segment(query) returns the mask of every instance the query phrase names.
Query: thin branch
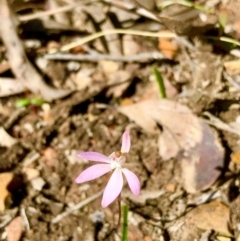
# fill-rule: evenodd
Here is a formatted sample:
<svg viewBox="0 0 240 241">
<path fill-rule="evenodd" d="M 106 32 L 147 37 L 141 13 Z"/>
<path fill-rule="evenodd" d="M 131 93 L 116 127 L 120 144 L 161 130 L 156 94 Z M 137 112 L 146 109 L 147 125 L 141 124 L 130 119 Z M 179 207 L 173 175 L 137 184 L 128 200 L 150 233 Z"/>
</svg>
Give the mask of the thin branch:
<svg viewBox="0 0 240 241">
<path fill-rule="evenodd" d="M 48 54 L 44 55 L 44 58 L 51 60 L 69 60 L 80 61 L 97 62 L 101 60 L 107 60 L 123 62 L 142 62 L 148 60 L 157 59 L 161 59 L 166 58 L 159 52 L 155 51 L 153 52 L 149 52 L 128 56 L 109 55 L 107 54 L 63 54 L 65 53 Z"/>
<path fill-rule="evenodd" d="M 21 81 L 22 84 L 31 91 L 36 94 L 41 94 L 44 99 L 49 101 L 60 98 L 64 97 L 72 92 L 68 90 L 59 90 L 51 87 L 47 85 L 42 77 L 36 70 L 27 57 L 25 53 L 23 45 L 17 33 L 16 28 L 16 17 L 9 7 L 7 0 L 0 0 L 0 35 L 5 46 L 7 51 L 8 56 L 8 60 L 12 70 L 17 80 Z"/>
<path fill-rule="evenodd" d="M 58 215 L 53 219 L 52 220 L 51 222 L 53 223 L 57 223 L 58 222 L 65 217 L 69 215 L 73 212 L 79 209 L 80 209 L 93 201 L 102 195 L 103 191 L 101 191 L 95 194 L 90 197 L 89 197 L 77 204 L 72 207 L 68 210 Z"/>
<path fill-rule="evenodd" d="M 206 112 L 202 113 L 210 119 L 208 120 L 204 119 L 205 122 L 213 126 L 214 126 L 219 129 L 233 133 L 239 136 L 240 136 L 240 131 L 236 130 L 232 127 L 226 123 L 222 121 L 210 113 L 208 112 Z"/>
<path fill-rule="evenodd" d="M 230 76 L 224 71 L 223 74 L 224 78 L 233 86 L 238 90 L 240 90 L 240 84 L 238 83 Z"/>
<path fill-rule="evenodd" d="M 70 11 L 75 8 L 80 6 L 83 7 L 85 6 L 82 6 L 86 3 L 93 2 L 97 0 L 92 0 L 90 1 L 84 1 L 71 4 L 52 10 L 30 14 L 22 15 L 23 16 L 18 16 L 18 20 L 21 22 L 24 22 L 36 19 L 45 18 L 43 17 L 50 16 L 56 14 L 65 12 Z"/>
</svg>

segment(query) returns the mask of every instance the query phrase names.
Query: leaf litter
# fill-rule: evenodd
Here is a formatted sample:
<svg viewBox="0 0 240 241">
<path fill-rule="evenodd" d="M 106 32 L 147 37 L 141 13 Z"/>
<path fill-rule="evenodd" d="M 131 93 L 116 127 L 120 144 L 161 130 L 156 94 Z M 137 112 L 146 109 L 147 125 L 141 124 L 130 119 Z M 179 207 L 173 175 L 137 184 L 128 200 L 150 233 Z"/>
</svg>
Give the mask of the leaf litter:
<svg viewBox="0 0 240 241">
<path fill-rule="evenodd" d="M 157 125 L 158 124 L 162 126 L 163 130 L 159 137 L 159 153 L 163 160 L 175 157 L 177 157 L 181 160 L 182 174 L 185 189 L 189 192 L 193 193 L 204 190 L 211 186 L 217 179 L 221 173 L 224 163 L 224 150 L 216 134 L 204 121 L 200 119 L 191 112 L 190 109 L 183 105 L 171 100 L 147 100 L 131 105 L 117 108 L 119 111 L 138 124 L 146 131 L 155 133 Z"/>
<path fill-rule="evenodd" d="M 229 18 L 227 23 L 220 22 L 222 30 L 215 24 L 219 9 L 224 12 L 225 1 L 208 1 L 185 8 L 173 3 L 162 9 L 160 1 L 148 1 L 142 0 L 140 4 L 122 1 L 78 3 L 69 0 L 67 4 L 56 0 L 51 0 L 48 10 L 42 2 L 33 7 L 13 1 L 18 10 L 11 6 L 21 23 L 20 30 L 28 54 L 33 52 L 31 59 L 39 68 L 38 73 L 41 77 L 40 86 L 43 79 L 52 82 L 54 94 L 47 88 L 43 100 L 49 100 L 61 98 L 64 89 L 75 90 L 76 94 L 50 104 L 45 102 L 40 109 L 30 105 L 26 107 L 25 114 L 11 119 L 17 96 L 1 98 L 1 107 L 9 109 L 9 114 L 0 112 L 1 123 L 11 120 L 9 124 L 4 124 L 5 133 L 18 142 L 8 146 L 0 145 L 1 164 L 2 170 L 8 169 L 10 173 L 23 173 L 25 180 L 24 187 L 13 191 L 12 206 L 5 205 L 6 215 L 15 207 L 16 211 L 9 221 L 1 224 L 2 239 L 6 238 L 7 225 L 12 218 L 22 216 L 28 232 L 22 233 L 22 240 L 111 240 L 116 240 L 121 231 L 111 234 L 112 215 L 117 211 L 114 205 L 101 212 L 106 217 L 95 224 L 89 217 L 99 209 L 99 191 L 108 179 L 78 187 L 72 183 L 76 175 L 86 167 L 86 163 L 73 160 L 76 150 L 97 150 L 104 153 L 115 149 L 118 145 L 119 134 L 127 128 L 133 136 L 133 144 L 128 163 L 140 177 L 143 191 L 138 200 L 123 192 L 124 201 L 130 206 L 129 229 L 129 240 L 193 241 L 226 240 L 231 241 L 229 237 L 218 236 L 218 232 L 233 231 L 234 241 L 239 241 L 239 161 L 238 155 L 240 150 L 238 137 L 239 95 L 238 56 L 231 54 L 238 49 L 222 51 L 221 40 L 230 40 L 230 44 L 238 43 L 237 19 Z M 177 98 L 182 104 L 168 100 L 159 100 L 159 94 L 155 84 L 151 79 L 151 62 L 162 72 L 168 98 Z M 14 71 L 19 82 L 13 60 L 9 61 L 6 55 L 5 45 L 0 46 L 2 64 L 7 62 L 9 66 L 0 71 L 3 77 L 12 77 L 9 69 Z M 20 80 L 19 84 L 35 93 L 30 98 L 38 98 L 33 86 Z M 39 35 L 39 28 L 27 29 L 36 18 L 43 27 Z M 24 156 L 35 151 L 38 155 L 26 165 Z M 212 14 L 196 11 L 195 6 L 206 7 L 211 8 Z M 184 35 L 180 36 L 165 29 L 159 22 Z M 122 115 L 115 110 L 132 106 L 126 114 Z M 201 115 L 208 112 L 206 123 L 194 114 Z M 224 155 L 222 144 L 226 147 L 226 166 L 223 165 Z M 111 60 L 102 69 L 99 61 Z M 211 39 L 209 29 L 219 32 Z M 54 150 L 55 154 L 46 156 L 47 149 Z M 223 170 L 223 174 L 216 185 L 212 186 Z M 160 39 L 149 39 L 132 35 L 148 36 Z M 15 150 L 16 145 L 22 154 L 18 157 Z M 225 32 L 236 39 L 226 39 Z M 28 98 L 29 93 L 23 93 L 20 98 Z M 136 124 L 130 123 L 124 115 L 132 119 Z M 229 1 L 226 12 L 234 2 Z M 31 40 L 28 36 L 29 31 L 35 39 Z M 44 60 L 40 65 L 37 61 L 40 57 Z M 137 107 L 150 100 L 145 107 Z M 26 196 L 22 197 L 25 187 L 27 192 Z M 76 65 L 70 68 L 72 59 Z M 201 225 L 205 220 L 209 227 Z M 211 130 L 208 124 L 217 128 Z M 120 101 L 122 106 L 115 108 Z M 69 52 L 63 54 L 59 49 Z M 20 210 L 26 210 L 24 216 Z M 148 9 L 155 9 L 156 14 Z M 33 46 L 34 41 L 39 43 Z M 74 27 L 69 26 L 70 21 Z M 53 55 L 44 53 L 57 53 Z"/>
</svg>

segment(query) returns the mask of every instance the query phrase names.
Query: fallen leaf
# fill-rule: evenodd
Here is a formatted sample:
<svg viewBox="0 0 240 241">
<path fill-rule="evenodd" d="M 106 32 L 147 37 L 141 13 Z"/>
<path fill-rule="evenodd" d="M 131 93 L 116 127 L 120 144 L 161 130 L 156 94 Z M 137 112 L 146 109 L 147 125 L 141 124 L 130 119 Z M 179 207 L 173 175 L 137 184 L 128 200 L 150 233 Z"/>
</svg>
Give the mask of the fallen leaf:
<svg viewBox="0 0 240 241">
<path fill-rule="evenodd" d="M 180 150 L 180 148 L 173 135 L 168 129 L 164 128 L 163 131 L 159 137 L 158 141 L 159 147 L 159 154 L 162 158 L 164 160 L 168 160 L 172 158 L 177 157 L 178 154 Z M 169 143 L 172 143 L 170 146 Z"/>
<path fill-rule="evenodd" d="M 174 44 L 172 39 L 163 38 L 159 38 L 158 48 L 160 52 L 161 51 L 164 55 L 164 56 L 170 59 L 173 59 L 177 53 L 178 49 L 176 45 Z"/>
<path fill-rule="evenodd" d="M 125 106 L 132 105 L 133 104 L 133 100 L 129 98 L 126 98 L 122 99 L 120 106 L 121 104 L 121 106 Z"/>
<path fill-rule="evenodd" d="M 7 233 L 7 240 L 10 241 L 18 241 L 20 240 L 22 236 L 24 231 L 25 231 L 24 225 L 24 221 L 22 217 L 21 216 L 17 216 L 19 217 L 14 218 L 7 227 L 6 229 Z"/>
<path fill-rule="evenodd" d="M 123 195 L 121 196 L 126 197 L 135 202 L 141 204 L 145 204 L 148 199 L 155 199 L 161 196 L 165 193 L 165 190 L 148 191 L 143 190 L 139 196 L 137 196 L 133 195 L 130 191 L 126 191 L 121 194 Z"/>
<path fill-rule="evenodd" d="M 206 123 L 193 114 L 189 108 L 173 101 L 167 100 L 149 100 L 128 106 L 123 106 L 118 108 L 119 111 L 134 121 L 144 129 L 149 132 L 156 133 L 156 123 L 162 125 L 164 131 L 159 143 L 160 143 L 159 150 L 162 158 L 165 159 L 178 156 L 181 160 L 182 172 L 184 187 L 188 192 L 193 193 L 207 188 L 214 183 L 221 173 L 221 168 L 223 168 L 224 158 L 224 151 L 216 135 Z M 177 146 L 179 147 L 179 151 L 177 151 Z M 170 149 L 174 146 L 173 150 Z M 163 146 L 161 145 L 165 142 Z M 170 150 L 170 155 L 168 152 Z"/>
<path fill-rule="evenodd" d="M 146 108 L 143 106 L 142 105 L 143 102 L 140 103 L 131 105 L 124 106 L 120 106 L 118 109 L 118 111 L 125 115 L 131 120 L 135 122 L 146 131 L 150 133 L 156 133 L 157 129 L 157 125 L 155 121 L 151 117 L 147 115 L 144 109 Z"/>
<path fill-rule="evenodd" d="M 235 163 L 236 164 L 240 165 L 240 153 L 232 153 L 231 156 L 231 161 Z"/>
<path fill-rule="evenodd" d="M 0 212 L 4 211 L 11 203 L 11 194 L 8 190 L 8 186 L 11 182 L 13 179 L 13 173 L 7 172 L 3 173 L 0 173 Z"/>
<path fill-rule="evenodd" d="M 23 173 L 24 175 L 25 173 L 25 177 L 26 181 L 29 181 L 39 176 L 40 174 L 39 170 L 33 168 L 25 167 L 25 169 L 24 167 L 22 171 Z"/>
<path fill-rule="evenodd" d="M 124 70 L 119 70 L 115 72 L 108 74 L 108 86 L 110 86 L 109 90 L 107 92 L 107 96 L 112 95 L 116 98 L 117 98 L 121 97 L 123 93 L 129 86 L 131 82 L 129 81 L 132 77 L 130 73 Z"/>
<path fill-rule="evenodd" d="M 207 230 L 211 229 L 224 234 L 229 235 L 230 235 L 230 233 L 228 227 L 229 222 L 230 212 L 229 208 L 220 202 L 216 201 L 201 205 L 192 210 L 188 215 L 189 216 L 191 221 L 200 229 Z"/>
<path fill-rule="evenodd" d="M 225 67 L 227 73 L 232 76 L 235 75 L 236 75 L 240 74 L 240 60 L 231 60 L 233 61 L 228 61 L 224 63 L 224 67 Z"/>
<path fill-rule="evenodd" d="M 173 192 L 171 193 L 175 192 L 176 189 L 176 185 L 172 183 L 168 183 L 165 188 L 167 192 Z"/>
</svg>

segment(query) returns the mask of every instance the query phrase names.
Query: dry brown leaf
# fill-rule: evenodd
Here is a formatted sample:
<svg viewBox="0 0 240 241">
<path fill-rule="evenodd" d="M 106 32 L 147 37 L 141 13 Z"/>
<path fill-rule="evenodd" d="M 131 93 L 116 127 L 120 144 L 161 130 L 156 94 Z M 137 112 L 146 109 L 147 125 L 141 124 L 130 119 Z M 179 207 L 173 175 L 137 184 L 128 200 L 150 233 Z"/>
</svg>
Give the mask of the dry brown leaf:
<svg viewBox="0 0 240 241">
<path fill-rule="evenodd" d="M 164 133 L 160 139 L 159 151 L 163 159 L 166 159 L 175 155 L 179 154 L 181 157 L 182 174 L 184 183 L 184 187 L 188 192 L 193 193 L 207 188 L 213 184 L 220 175 L 224 160 L 224 151 L 217 137 L 207 124 L 192 113 L 190 109 L 185 106 L 170 100 L 148 100 L 129 106 L 119 107 L 119 111 L 127 116 L 147 131 L 152 133 L 156 133 L 156 123 L 163 125 Z M 177 146 L 179 146 L 179 150 L 177 153 Z M 172 137 L 171 139 L 169 133 L 171 133 Z M 171 154 L 167 152 L 171 150 Z M 170 149 L 174 146 L 173 150 Z"/>
<path fill-rule="evenodd" d="M 14 218 L 7 227 L 7 240 L 10 241 L 19 241 L 21 238 L 25 229 L 24 228 L 24 221 L 22 217 L 21 216 L 17 216 L 19 217 Z"/>
<path fill-rule="evenodd" d="M 208 230 L 211 229 L 225 234 L 230 235 L 228 227 L 230 211 L 229 208 L 220 202 L 216 201 L 213 202 L 201 205 L 196 208 L 189 213 L 190 220 L 199 228 L 204 230 Z"/>
<path fill-rule="evenodd" d="M 39 170 L 33 168 L 25 167 L 25 169 L 24 167 L 22 171 L 23 173 L 24 175 L 25 173 L 25 179 L 26 181 L 30 181 L 35 178 L 39 176 L 40 174 Z"/>
<path fill-rule="evenodd" d="M 125 115 L 130 119 L 135 122 L 146 131 L 152 133 L 156 133 L 157 129 L 157 125 L 155 121 L 149 116 L 146 114 L 144 105 L 141 104 L 146 102 L 145 101 L 137 104 L 136 104 L 124 106 L 120 106 L 118 109 L 118 111 Z"/>
<path fill-rule="evenodd" d="M 240 74 L 240 60 L 231 60 L 233 61 L 228 61 L 224 63 L 224 67 L 225 67 L 227 73 L 232 76 L 235 75 L 236 75 Z"/>
<path fill-rule="evenodd" d="M 132 105 L 133 104 L 133 100 L 129 98 L 124 98 L 121 102 L 122 103 L 119 105 L 124 106 Z"/>
<path fill-rule="evenodd" d="M 240 153 L 232 153 L 231 156 L 231 161 L 239 165 L 240 165 Z"/>
<path fill-rule="evenodd" d="M 111 86 L 107 92 L 107 96 L 112 95 L 116 98 L 119 98 L 123 93 L 129 86 L 131 82 L 129 81 L 132 77 L 130 73 L 124 70 L 119 70 L 112 73 L 111 72 L 108 76 L 108 85 Z"/>
<path fill-rule="evenodd" d="M 177 46 L 173 43 L 172 39 L 162 38 L 159 39 L 158 47 L 159 51 L 161 51 L 164 55 L 166 57 L 170 59 L 173 59 L 175 55 L 176 55 L 178 50 Z"/>
<path fill-rule="evenodd" d="M 173 135 L 168 129 L 164 128 L 163 131 L 159 137 L 158 141 L 159 147 L 159 154 L 162 158 L 164 160 L 168 160 L 172 158 L 177 157 L 178 154 L 180 150 L 180 148 Z M 170 146 L 169 143 L 172 143 Z"/>
<path fill-rule="evenodd" d="M 143 204 L 145 204 L 148 199 L 155 199 L 159 197 L 165 193 L 165 190 L 148 191 L 142 190 L 140 195 L 138 196 L 133 195 L 130 191 L 126 191 L 122 193 L 123 197 L 127 197 L 128 198 L 136 203 Z"/>
<path fill-rule="evenodd" d="M 5 173 L 0 173 L 0 212 L 4 211 L 6 208 L 11 202 L 11 195 L 7 188 L 8 188 L 8 186 L 11 182 L 13 179 L 13 173 L 7 172 Z"/>
</svg>

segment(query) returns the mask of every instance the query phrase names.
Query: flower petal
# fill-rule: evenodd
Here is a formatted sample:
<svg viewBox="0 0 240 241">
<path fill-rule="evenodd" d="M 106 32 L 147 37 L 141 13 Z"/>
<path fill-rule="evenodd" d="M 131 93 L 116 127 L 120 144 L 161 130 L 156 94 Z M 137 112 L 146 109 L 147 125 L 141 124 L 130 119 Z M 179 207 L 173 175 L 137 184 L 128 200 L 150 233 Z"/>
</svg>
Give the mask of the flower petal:
<svg viewBox="0 0 240 241">
<path fill-rule="evenodd" d="M 81 173 L 75 180 L 76 183 L 81 183 L 95 179 L 103 175 L 112 170 L 110 164 L 97 164 L 88 168 Z"/>
<path fill-rule="evenodd" d="M 77 154 L 78 157 L 91 161 L 97 161 L 101 162 L 110 163 L 110 161 L 108 157 L 100 153 L 96 152 L 91 152 L 91 151 L 89 152 L 81 152 Z"/>
<path fill-rule="evenodd" d="M 121 192 L 123 185 L 123 179 L 121 169 L 117 168 L 116 168 L 111 177 L 104 191 L 102 201 L 102 207 L 104 208 L 106 207 L 116 199 Z"/>
<path fill-rule="evenodd" d="M 130 149 L 131 143 L 130 135 L 128 131 L 125 131 L 122 136 L 122 141 L 121 152 L 124 153 L 128 153 Z"/>
<path fill-rule="evenodd" d="M 139 195 L 140 191 L 140 182 L 138 178 L 134 173 L 129 170 L 125 168 L 123 168 L 122 171 L 124 174 L 127 180 L 129 187 L 133 193 L 137 196 Z"/>
</svg>

